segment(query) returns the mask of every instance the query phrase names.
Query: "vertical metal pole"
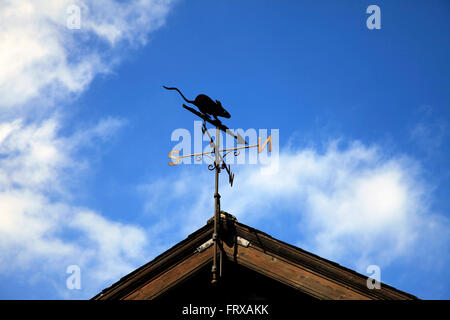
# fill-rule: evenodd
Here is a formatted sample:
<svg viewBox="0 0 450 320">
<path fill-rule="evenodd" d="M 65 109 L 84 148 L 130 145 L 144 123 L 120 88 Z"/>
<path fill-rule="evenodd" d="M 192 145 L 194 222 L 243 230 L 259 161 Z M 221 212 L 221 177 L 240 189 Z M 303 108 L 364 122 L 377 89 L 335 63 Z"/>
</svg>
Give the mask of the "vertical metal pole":
<svg viewBox="0 0 450 320">
<path fill-rule="evenodd" d="M 216 167 L 215 178 L 215 191 L 214 195 L 215 201 L 214 226 L 213 240 L 214 242 L 214 252 L 212 272 L 212 282 L 213 284 L 217 283 L 218 279 L 217 272 L 217 261 L 218 245 L 219 237 L 218 233 L 220 214 L 220 195 L 218 191 L 219 177 L 220 169 L 219 156 L 218 152 L 220 147 L 220 129 L 216 126 L 215 157 L 215 163 Z"/>
</svg>

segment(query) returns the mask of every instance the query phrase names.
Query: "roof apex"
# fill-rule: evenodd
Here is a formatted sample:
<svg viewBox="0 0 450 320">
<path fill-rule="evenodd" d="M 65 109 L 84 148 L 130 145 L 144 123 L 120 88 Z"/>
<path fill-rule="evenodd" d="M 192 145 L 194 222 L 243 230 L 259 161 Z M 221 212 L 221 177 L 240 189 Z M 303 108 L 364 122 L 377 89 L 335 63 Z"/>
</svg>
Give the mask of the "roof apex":
<svg viewBox="0 0 450 320">
<path fill-rule="evenodd" d="M 250 269 L 319 299 L 417 299 L 417 297 L 381 283 L 381 289 L 369 289 L 367 285 L 368 277 L 292 245 L 276 239 L 261 231 L 241 223 L 231 214 L 221 211 L 219 235 L 222 242 L 221 251 L 224 258 L 232 262 Z M 124 277 L 92 298 L 94 299 L 154 299 L 164 292 L 180 283 L 211 263 L 213 256 L 211 236 L 213 232 L 213 217 L 207 221 L 206 225 L 192 233 L 186 238 L 152 260 Z"/>
</svg>

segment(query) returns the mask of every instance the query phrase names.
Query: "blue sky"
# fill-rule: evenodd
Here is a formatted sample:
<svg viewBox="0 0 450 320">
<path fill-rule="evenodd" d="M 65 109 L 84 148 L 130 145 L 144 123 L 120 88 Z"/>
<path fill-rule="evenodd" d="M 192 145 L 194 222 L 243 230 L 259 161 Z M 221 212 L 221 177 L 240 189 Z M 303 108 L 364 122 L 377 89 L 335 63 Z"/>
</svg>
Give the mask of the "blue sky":
<svg viewBox="0 0 450 320">
<path fill-rule="evenodd" d="M 450 4 L 446 1 L 176 1 L 96 1 L 81 0 L 75 1 L 7 1 L 0 12 L 0 299 L 87 299 L 203 226 L 213 214 L 213 176 L 204 165 L 167 166 L 169 152 L 178 142 L 170 140 L 172 132 L 181 127 L 193 132 L 193 115 L 181 108 L 182 101 L 177 93 L 164 90 L 161 85 L 178 86 L 189 99 L 202 92 L 221 102 L 233 117 L 225 122 L 232 128 L 279 129 L 279 170 L 270 176 L 261 174 L 261 165 L 234 165 L 235 182 L 231 189 L 223 175 L 221 185 L 222 209 L 235 215 L 241 222 L 366 275 L 368 265 L 379 265 L 383 282 L 426 299 L 449 299 L 449 217 L 450 211 L 449 102 Z M 371 30 L 366 27 L 368 5 L 379 5 L 381 12 L 381 30 Z M 66 267 L 77 264 L 81 271 L 81 290 L 68 290 Z M 81 29 L 68 29 L 69 5 L 80 7 Z"/>
</svg>

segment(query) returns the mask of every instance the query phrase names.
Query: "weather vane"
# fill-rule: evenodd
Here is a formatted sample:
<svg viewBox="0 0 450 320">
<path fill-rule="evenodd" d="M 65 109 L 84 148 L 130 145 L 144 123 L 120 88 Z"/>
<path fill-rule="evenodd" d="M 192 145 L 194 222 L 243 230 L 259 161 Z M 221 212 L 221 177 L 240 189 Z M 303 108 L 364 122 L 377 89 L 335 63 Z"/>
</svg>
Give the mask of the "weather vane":
<svg viewBox="0 0 450 320">
<path fill-rule="evenodd" d="M 262 152 L 268 142 L 268 151 L 271 152 L 272 147 L 270 135 L 262 146 L 261 141 L 261 137 L 258 138 L 258 144 L 250 145 L 237 133 L 235 134 L 217 118 L 221 117 L 229 119 L 231 116 L 218 100 L 213 101 L 211 98 L 204 94 L 200 94 L 193 100 L 188 100 L 181 92 L 178 88 L 162 86 L 168 90 L 176 90 L 186 102 L 192 104 L 198 108 L 198 111 L 193 108 L 183 104 L 183 107 L 203 120 L 202 129 L 202 134 L 207 134 L 209 138 L 212 150 L 206 152 L 175 156 L 174 153 L 178 154 L 179 150 L 173 150 L 169 153 L 169 157 L 176 160 L 168 164 L 172 166 L 179 164 L 182 158 L 194 157 L 198 162 L 205 156 L 209 157 L 214 163 L 208 165 L 208 169 L 211 171 L 215 170 L 215 185 L 214 200 L 215 204 L 214 221 L 214 230 L 212 238 L 214 246 L 212 273 L 212 283 L 216 284 L 222 273 L 222 254 L 220 254 L 220 268 L 219 273 L 217 268 L 218 252 L 218 247 L 222 245 L 219 235 L 220 204 L 219 183 L 219 176 L 221 169 L 225 169 L 228 175 L 230 186 L 233 186 L 234 176 L 229 165 L 226 164 L 225 157 L 232 152 L 234 156 L 239 156 L 240 150 L 258 147 L 258 153 Z M 236 140 L 237 145 L 244 145 L 239 147 L 229 148 L 220 150 L 220 130 L 231 136 Z M 206 121 L 216 127 L 216 132 L 215 141 L 212 137 L 206 127 Z M 210 156 L 214 153 L 214 157 Z"/>
</svg>

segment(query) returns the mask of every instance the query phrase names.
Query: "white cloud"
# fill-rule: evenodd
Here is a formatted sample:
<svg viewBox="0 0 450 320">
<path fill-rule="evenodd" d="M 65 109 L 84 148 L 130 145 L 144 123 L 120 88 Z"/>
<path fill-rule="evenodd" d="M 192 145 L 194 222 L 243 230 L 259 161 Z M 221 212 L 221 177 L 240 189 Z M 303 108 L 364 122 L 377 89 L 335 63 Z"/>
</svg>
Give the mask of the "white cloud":
<svg viewBox="0 0 450 320">
<path fill-rule="evenodd" d="M 130 43 L 145 44 L 148 32 L 155 30 L 163 24 L 172 0 L 136 0 L 125 2 L 110 0 L 23 0 L 19 1 L 3 0 L 0 4 L 0 107 L 10 107 L 23 104 L 33 99 L 43 99 L 50 104 L 57 98 L 65 97 L 69 94 L 79 93 L 85 90 L 96 74 L 109 71 L 111 65 L 119 56 L 108 57 L 103 52 L 115 47 L 124 40 Z M 67 29 L 67 22 L 72 13 L 67 9 L 73 4 L 81 9 L 81 29 Z M 95 44 L 99 39 L 105 43 Z"/>
<path fill-rule="evenodd" d="M 109 281 L 114 280 L 133 269 L 132 261 L 137 261 L 141 262 L 145 256 L 144 251 L 147 239 L 143 230 L 138 227 L 110 221 L 94 212 L 90 211 L 81 211 L 76 214 L 70 223 L 70 226 L 78 229 L 84 233 L 91 245 L 87 246 L 94 256 L 91 257 L 96 265 L 92 267 L 93 271 L 89 276 L 96 281 Z"/>
<path fill-rule="evenodd" d="M 85 282 L 93 290 L 98 290 L 99 281 L 113 280 L 129 271 L 136 262 L 142 262 L 146 236 L 141 228 L 131 225 L 114 222 L 97 212 L 71 203 L 73 187 L 78 175 L 89 166 L 89 159 L 79 157 L 79 148 L 96 146 L 112 137 L 127 121 L 113 117 L 104 117 L 96 125 L 84 128 L 82 123 L 71 136 L 61 136 L 64 120 L 54 114 L 64 114 L 64 103 L 74 95 L 84 92 L 97 74 L 110 72 L 113 66 L 121 60 L 123 45 L 139 46 L 145 44 L 149 33 L 163 25 L 171 5 L 172 0 L 132 0 L 128 1 L 108 0 L 0 0 L 0 257 L 0 273 L 40 269 L 63 277 L 67 265 L 75 263 L 81 265 Z M 68 9 L 74 5 L 81 9 L 81 29 L 68 29 L 67 24 L 73 13 Z M 39 271 L 33 277 L 34 281 L 39 278 L 56 279 Z M 67 297 L 67 292 L 63 290 L 59 293 Z"/>
<path fill-rule="evenodd" d="M 419 119 L 413 124 L 410 130 L 410 139 L 420 150 L 424 151 L 429 156 L 435 156 L 445 150 L 445 145 L 442 144 L 448 140 L 449 125 L 444 117 L 439 117 L 436 113 L 436 108 L 426 105 L 419 108 L 414 112 Z"/>
<path fill-rule="evenodd" d="M 286 150 L 280 153 L 279 169 L 272 176 L 254 166 L 234 167 L 236 174 L 234 187 L 227 186 L 225 177 L 221 189 L 222 209 L 231 213 L 244 223 L 254 226 L 263 221 L 280 224 L 297 225 L 298 235 L 289 241 L 297 241 L 296 245 L 365 273 L 366 265 L 373 264 L 384 266 L 409 256 L 418 246 L 431 248 L 436 245 L 436 241 L 428 241 L 437 229 L 443 237 L 448 231 L 448 222 L 441 216 L 431 214 L 428 205 L 431 189 L 420 177 L 420 168 L 416 162 L 406 156 L 385 157 L 381 148 L 369 147 L 357 142 L 352 143 L 345 149 L 335 142 L 330 144 L 325 152 L 319 152 L 312 148 L 300 150 Z M 166 180 L 186 184 L 186 189 L 178 186 L 177 190 L 187 190 L 182 193 L 178 192 L 178 200 L 173 200 L 173 185 L 159 184 L 157 196 L 159 203 L 184 203 L 179 206 L 173 205 L 163 212 L 171 212 L 161 219 L 161 232 L 176 231 L 185 235 L 201 226 L 213 215 L 212 181 L 208 171 L 195 175 L 183 173 L 175 178 Z M 160 205 L 150 199 L 146 210 L 158 212 Z M 186 166 L 185 170 L 199 170 L 194 166 Z M 188 197 L 192 199 L 192 205 L 185 205 Z M 188 187 L 195 182 L 195 190 Z M 150 184 L 147 190 L 155 190 Z"/>
<path fill-rule="evenodd" d="M 125 3 L 111 0 L 98 0 L 96 1 L 82 1 L 81 3 L 87 10 L 87 19 L 83 22 L 83 26 L 94 32 L 96 34 L 106 39 L 113 45 L 119 41 L 125 39 L 131 42 L 139 42 L 143 44 L 147 43 L 147 34 L 163 25 L 171 3 L 174 1 L 166 0 L 136 0 Z"/>
<path fill-rule="evenodd" d="M 279 174 L 272 176 L 263 176 L 258 173 L 246 172 L 241 190 L 261 190 L 265 198 L 275 203 L 286 202 L 291 207 L 297 205 L 297 213 L 302 216 L 309 230 L 315 237 L 308 245 L 318 253 L 332 259 L 342 258 L 348 255 L 358 255 L 361 259 L 366 253 L 376 260 L 381 248 L 385 246 L 386 234 L 390 237 L 388 245 L 382 250 L 384 258 L 401 254 L 401 249 L 410 244 L 414 233 L 413 218 L 422 211 L 420 182 L 415 180 L 416 168 L 405 159 L 383 159 L 379 150 L 355 143 L 348 150 L 340 150 L 333 143 L 323 155 L 312 150 L 308 150 L 282 155 L 280 161 L 281 165 Z M 233 207 L 240 212 L 250 212 L 256 198 L 244 200 L 241 196 Z"/>
<path fill-rule="evenodd" d="M 144 255 L 146 236 L 142 229 L 132 225 L 113 222 L 93 211 L 70 204 L 66 197 L 67 187 L 62 181 L 68 176 L 76 175 L 82 169 L 74 159 L 76 151 L 84 146 L 85 142 L 97 138 L 106 138 L 121 126 L 122 121 L 111 118 L 99 122 L 97 126 L 73 135 L 64 137 L 59 134 L 59 117 L 52 117 L 40 123 L 25 124 L 20 120 L 0 124 L 0 272 L 4 273 L 35 268 L 42 265 L 49 272 L 57 271 L 63 274 L 65 267 L 76 262 L 86 273 L 84 280 L 97 291 L 98 284 L 113 280 L 131 270 L 136 262 L 140 263 Z"/>
<path fill-rule="evenodd" d="M 16 187 L 42 191 L 64 191 L 60 184 L 62 176 L 63 169 L 83 169 L 83 163 L 79 160 L 74 160 L 76 150 L 83 146 L 90 145 L 92 140 L 99 139 L 105 140 L 112 136 L 115 132 L 125 124 L 125 120 L 109 117 L 100 120 L 95 126 L 77 131 L 71 136 L 64 137 L 58 134 L 61 127 L 61 119 L 56 115 L 39 122 L 32 122 L 26 125 L 24 119 L 17 119 L 0 123 L 0 169 L 0 190 L 6 191 Z"/>
</svg>

